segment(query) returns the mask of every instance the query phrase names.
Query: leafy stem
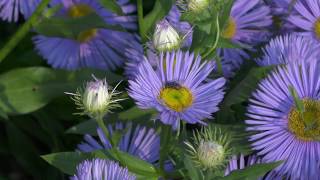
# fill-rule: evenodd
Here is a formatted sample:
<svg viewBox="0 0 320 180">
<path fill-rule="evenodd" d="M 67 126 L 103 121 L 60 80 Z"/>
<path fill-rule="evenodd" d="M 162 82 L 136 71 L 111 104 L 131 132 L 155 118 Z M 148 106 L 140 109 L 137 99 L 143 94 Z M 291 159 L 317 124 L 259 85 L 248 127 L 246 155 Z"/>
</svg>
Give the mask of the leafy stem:
<svg viewBox="0 0 320 180">
<path fill-rule="evenodd" d="M 138 16 L 139 32 L 141 37 L 143 37 L 143 33 L 142 29 L 144 17 L 143 19 L 143 4 L 142 0 L 137 0 L 137 4 Z"/>
<path fill-rule="evenodd" d="M 42 14 L 43 10 L 46 8 L 50 1 L 51 0 L 42 0 L 42 1 L 36 9 L 32 15 L 19 29 L 13 36 L 5 45 L 0 51 L 0 62 L 2 62 L 8 55 L 17 45 L 27 34 L 33 26 L 34 26 L 38 23 L 38 19 Z"/>
</svg>

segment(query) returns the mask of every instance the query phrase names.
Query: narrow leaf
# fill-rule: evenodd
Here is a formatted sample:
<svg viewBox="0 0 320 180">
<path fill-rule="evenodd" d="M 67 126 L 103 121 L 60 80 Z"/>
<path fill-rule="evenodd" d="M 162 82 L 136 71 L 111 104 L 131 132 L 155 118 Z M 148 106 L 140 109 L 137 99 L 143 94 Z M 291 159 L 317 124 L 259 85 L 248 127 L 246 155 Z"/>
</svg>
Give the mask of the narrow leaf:
<svg viewBox="0 0 320 180">
<path fill-rule="evenodd" d="M 107 9 L 113 12 L 114 13 L 119 14 L 117 15 L 122 15 L 123 13 L 123 12 L 120 6 L 118 5 L 116 0 L 99 0 L 99 1 L 103 7 L 104 6 Z"/>
<path fill-rule="evenodd" d="M 296 107 L 301 114 L 303 114 L 305 111 L 304 105 L 302 100 L 300 99 L 296 90 L 291 86 L 289 86 L 289 89 L 290 93 L 294 100 Z"/>
</svg>

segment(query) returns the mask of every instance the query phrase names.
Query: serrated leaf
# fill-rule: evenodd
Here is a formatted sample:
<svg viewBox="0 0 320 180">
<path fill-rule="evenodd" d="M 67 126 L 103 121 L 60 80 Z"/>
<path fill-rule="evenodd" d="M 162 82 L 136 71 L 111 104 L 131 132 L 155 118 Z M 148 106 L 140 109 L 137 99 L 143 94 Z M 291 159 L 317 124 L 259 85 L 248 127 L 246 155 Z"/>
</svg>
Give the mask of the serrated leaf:
<svg viewBox="0 0 320 180">
<path fill-rule="evenodd" d="M 24 68 L 16 69 L 0 75 L 0 108 L 7 114 L 25 114 L 36 110 L 44 106 L 54 98 L 65 95 L 64 92 L 74 92 L 77 88 L 82 86 L 85 82 L 92 79 L 92 74 L 94 74 L 98 77 L 106 77 L 108 82 L 111 83 L 122 79 L 118 76 L 108 72 L 85 70 L 71 72 L 41 67 L 31 67 L 29 68 Z"/>
<path fill-rule="evenodd" d="M 279 162 L 260 164 L 256 164 L 248 167 L 244 169 L 232 171 L 228 176 L 221 178 L 221 180 L 255 180 L 263 176 L 268 172 L 280 165 L 283 162 L 281 161 L 277 161 Z"/>
</svg>

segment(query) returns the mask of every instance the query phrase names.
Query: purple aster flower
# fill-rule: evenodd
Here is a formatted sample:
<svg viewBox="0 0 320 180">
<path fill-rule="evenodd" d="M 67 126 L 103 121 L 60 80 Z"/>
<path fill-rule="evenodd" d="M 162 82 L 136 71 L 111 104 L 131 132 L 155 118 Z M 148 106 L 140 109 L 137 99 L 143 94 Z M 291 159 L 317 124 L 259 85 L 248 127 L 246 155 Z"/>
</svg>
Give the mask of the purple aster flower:
<svg viewBox="0 0 320 180">
<path fill-rule="evenodd" d="M 41 35 L 34 37 L 35 46 L 40 55 L 44 57 L 50 65 L 56 68 L 71 69 L 76 69 L 86 67 L 105 69 L 109 69 L 113 70 L 123 64 L 125 60 L 123 49 L 127 47 L 127 42 L 135 41 L 134 35 L 128 32 L 123 32 L 106 29 L 101 29 L 93 28 L 80 33 L 74 39 L 58 37 L 48 37 Z M 104 8 L 95 0 L 54 0 L 56 1 L 52 4 L 63 3 L 63 7 L 56 15 L 61 17 L 78 18 L 94 12 L 98 14 L 107 24 L 116 25 L 120 25 L 125 28 L 131 30 L 137 29 L 135 23 L 136 17 L 129 15 L 119 16 Z M 118 3 L 125 14 L 129 14 L 135 11 L 135 7 L 129 4 L 128 5 L 128 0 L 119 0 Z"/>
<path fill-rule="evenodd" d="M 261 0 L 235 0 L 231 10 L 229 19 L 227 23 L 222 32 L 222 37 L 230 40 L 234 43 L 239 45 L 245 47 L 256 45 L 261 42 L 265 42 L 270 35 L 267 29 L 271 26 L 272 22 L 270 12 L 270 8 Z M 242 49 L 229 49 L 226 48 L 222 49 L 218 49 L 218 53 L 222 59 L 222 62 L 224 73 L 227 77 L 232 76 L 234 70 L 239 68 L 242 63 L 244 59 L 248 59 L 249 55 Z M 247 48 L 245 49 L 254 50 L 251 48 Z"/>
<path fill-rule="evenodd" d="M 298 0 L 270 0 L 272 1 L 268 3 L 270 4 L 272 13 L 274 16 L 273 20 L 274 20 L 275 29 L 279 31 L 278 33 L 283 34 L 285 34 L 289 32 L 294 32 L 296 29 L 292 24 L 288 22 L 288 17 L 293 14 L 297 15 L 296 14 L 298 13 L 294 10 L 294 6 L 297 1 Z M 303 0 L 299 0 L 301 1 Z"/>
<path fill-rule="evenodd" d="M 320 1 L 316 0 L 302 0 L 304 1 L 299 1 L 295 4 L 294 9 L 297 13 L 298 14 L 292 14 L 288 19 L 289 22 L 300 31 L 300 34 L 310 37 L 319 41 L 320 41 Z"/>
<path fill-rule="evenodd" d="M 161 53 L 156 71 L 152 66 L 148 60 L 143 61 L 139 67 L 135 80 L 129 80 L 130 87 L 129 94 L 136 102 L 139 107 L 143 109 L 156 109 L 159 113 L 160 120 L 165 124 L 173 125 L 174 129 L 178 127 L 180 120 L 183 120 L 189 123 L 200 123 L 204 124 L 203 119 L 210 118 L 212 113 L 216 112 L 218 109 L 217 105 L 220 103 L 224 95 L 223 88 L 225 83 L 225 79 L 221 78 L 207 82 L 205 81 L 214 68 L 214 62 L 205 62 L 201 63 L 201 56 L 195 56 L 193 53 L 177 51 L 179 52 L 166 53 L 166 55 Z"/>
<path fill-rule="evenodd" d="M 124 124 L 120 123 L 117 123 L 113 126 L 109 124 L 108 129 L 111 135 L 117 130 L 126 130 L 125 135 L 121 139 L 117 147 L 122 151 L 127 152 L 132 155 L 137 157 L 150 163 L 155 163 L 159 160 L 160 138 L 158 134 L 156 133 L 154 129 L 145 127 L 140 125 L 133 127 L 131 123 Z M 90 135 L 85 135 L 84 138 L 85 141 L 78 145 L 78 149 L 83 152 L 89 152 L 101 149 L 111 149 L 112 147 L 111 145 L 100 128 L 98 128 L 97 132 L 99 137 L 100 143 Z"/>
<path fill-rule="evenodd" d="M 3 20 L 11 22 L 17 22 L 19 18 L 20 13 L 21 14 L 26 18 L 28 18 L 36 8 L 38 4 L 39 4 L 41 0 L 0 0 L 0 18 Z"/>
<path fill-rule="evenodd" d="M 86 160 L 81 163 L 77 166 L 76 174 L 72 177 L 69 178 L 72 180 L 91 180 L 95 179 L 114 180 L 134 180 L 137 178 L 133 174 L 129 172 L 127 168 L 122 167 L 116 162 L 108 160 L 98 159 L 95 159 L 91 160 Z"/>
<path fill-rule="evenodd" d="M 256 150 L 258 155 L 262 156 L 262 162 L 273 162 L 283 160 L 285 161 L 273 171 L 273 175 L 282 176 L 292 180 L 307 179 L 320 180 L 319 174 L 320 170 L 319 164 L 320 160 L 320 80 L 320 65 L 316 60 L 309 63 L 293 63 L 280 67 L 260 83 L 258 88 L 250 100 L 247 114 L 250 119 L 245 122 L 250 126 L 246 129 L 254 133 L 250 138 L 250 141 L 253 141 L 253 149 Z M 302 111 L 296 107 L 295 99 L 289 89 L 294 89 L 299 97 L 304 110 Z"/>
<path fill-rule="evenodd" d="M 310 38 L 297 35 L 293 34 L 288 34 L 290 35 L 279 36 L 271 40 L 263 49 L 263 54 L 264 54 L 262 58 L 255 60 L 261 66 L 265 66 L 285 64 L 297 62 L 300 63 L 304 62 L 308 62 L 316 60 L 320 55 L 320 44 Z"/>
<path fill-rule="evenodd" d="M 253 166 L 252 165 L 261 163 L 261 159 L 256 157 L 255 155 L 251 155 L 246 157 L 242 154 L 240 156 L 236 156 L 234 155 L 229 162 L 225 171 L 225 176 L 229 175 L 232 171 L 243 169 L 249 166 Z"/>
</svg>

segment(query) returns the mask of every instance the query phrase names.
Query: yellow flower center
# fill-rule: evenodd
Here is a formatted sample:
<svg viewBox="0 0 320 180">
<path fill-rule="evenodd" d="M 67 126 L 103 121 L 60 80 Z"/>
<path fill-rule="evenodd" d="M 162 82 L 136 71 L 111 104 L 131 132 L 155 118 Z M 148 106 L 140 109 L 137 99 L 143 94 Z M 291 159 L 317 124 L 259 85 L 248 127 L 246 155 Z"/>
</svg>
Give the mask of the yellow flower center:
<svg viewBox="0 0 320 180">
<path fill-rule="evenodd" d="M 179 85 L 173 84 L 175 85 L 167 86 L 161 90 L 159 98 L 164 102 L 166 106 L 177 112 L 180 112 L 191 106 L 193 101 L 193 97 L 191 91 L 188 89 Z"/>
<path fill-rule="evenodd" d="M 315 22 L 314 27 L 314 31 L 317 38 L 320 39 L 320 18 Z"/>
<path fill-rule="evenodd" d="M 311 100 L 306 98 L 303 102 L 304 108 L 304 112 L 299 112 L 296 108 L 292 108 L 289 114 L 289 116 L 288 127 L 291 132 L 296 135 L 297 138 L 306 141 L 316 141 L 320 140 L 320 101 Z"/>
<path fill-rule="evenodd" d="M 227 23 L 227 24 L 222 32 L 221 36 L 222 34 L 222 38 L 223 37 L 227 39 L 231 39 L 235 36 L 237 28 L 236 22 L 235 22 L 233 18 L 230 17 Z"/>
<path fill-rule="evenodd" d="M 91 7 L 85 4 L 77 4 L 79 5 L 75 5 L 69 8 L 68 13 L 69 16 L 75 18 L 81 17 L 91 14 L 89 13 L 93 13 L 94 11 Z"/>
<path fill-rule="evenodd" d="M 98 30 L 95 28 L 94 29 L 90 29 L 82 32 L 80 33 L 79 34 L 77 38 L 78 41 L 81 42 L 87 42 L 92 39 L 92 38 L 96 36 Z"/>
<path fill-rule="evenodd" d="M 89 6 L 85 4 L 77 4 L 79 5 L 75 5 L 69 8 L 68 13 L 69 16 L 73 18 L 77 18 L 89 15 L 89 14 L 94 13 L 94 10 Z M 99 31 L 95 28 L 93 29 L 86 30 L 84 31 L 79 33 L 77 37 L 77 40 L 82 43 L 87 42 L 93 38 L 97 35 L 97 31 Z"/>
</svg>

